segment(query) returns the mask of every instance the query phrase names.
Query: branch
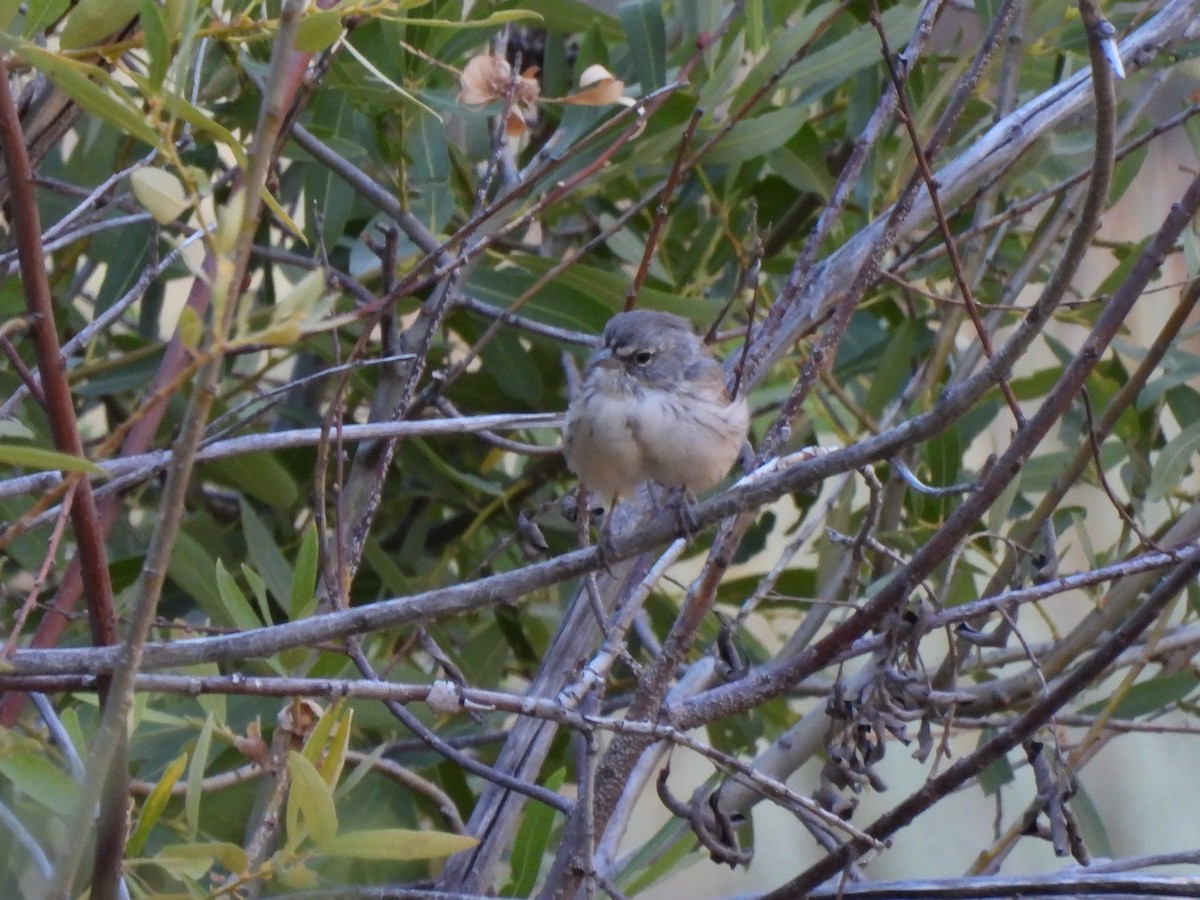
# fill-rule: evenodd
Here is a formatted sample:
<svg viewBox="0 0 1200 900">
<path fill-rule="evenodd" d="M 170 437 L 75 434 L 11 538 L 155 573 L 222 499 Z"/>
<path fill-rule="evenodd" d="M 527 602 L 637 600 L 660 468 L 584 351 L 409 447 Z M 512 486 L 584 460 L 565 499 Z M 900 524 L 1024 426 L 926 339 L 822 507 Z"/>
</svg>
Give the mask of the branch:
<svg viewBox="0 0 1200 900">
<path fill-rule="evenodd" d="M 121 646 L 110 695 L 95 736 L 87 772 L 75 813 L 68 823 L 50 891 L 55 896 L 70 896 L 81 856 L 93 824 L 91 813 L 98 797 L 120 769 L 123 781 L 129 777 L 123 751 L 135 676 L 139 670 L 146 639 L 166 575 L 167 564 L 180 527 L 195 457 L 215 394 L 223 359 L 215 353 L 198 375 L 180 433 L 175 442 L 175 456 L 168 471 L 159 518 L 146 555 L 128 635 Z M 244 206 L 236 243 L 223 265 L 218 290 L 222 312 L 216 323 L 216 340 L 223 340 L 234 318 L 252 246 L 275 142 L 283 113 L 282 82 L 305 0 L 285 0 L 272 53 L 270 76 L 252 146 L 250 169 L 246 174 Z M 114 863 L 118 868 L 122 854 L 117 846 Z M 124 829 L 115 836 L 123 846 Z"/>
<path fill-rule="evenodd" d="M 0 56 L 0 141 L 11 198 L 12 217 L 31 336 L 35 347 L 43 397 L 56 450 L 85 459 L 75 414 L 74 404 L 56 332 L 55 312 L 46 270 L 32 170 L 16 106 L 12 97 L 7 64 Z M 119 638 L 102 528 L 89 482 L 79 479 L 70 512 L 87 599 L 89 623 L 94 644 L 113 645 Z M 113 778 L 99 782 L 91 805 L 85 808 L 84 816 L 90 822 L 93 806 L 100 801 L 100 824 L 92 882 L 93 897 L 102 900 L 117 896 L 127 823 L 126 800 L 128 771 L 124 764 Z M 111 713 L 121 702 L 106 690 L 102 692 L 105 713 Z M 123 762 L 124 729 L 114 742 L 113 754 Z M 73 868 L 65 885 L 69 889 L 74 873 Z M 74 853 L 83 853 L 82 845 Z"/>
</svg>

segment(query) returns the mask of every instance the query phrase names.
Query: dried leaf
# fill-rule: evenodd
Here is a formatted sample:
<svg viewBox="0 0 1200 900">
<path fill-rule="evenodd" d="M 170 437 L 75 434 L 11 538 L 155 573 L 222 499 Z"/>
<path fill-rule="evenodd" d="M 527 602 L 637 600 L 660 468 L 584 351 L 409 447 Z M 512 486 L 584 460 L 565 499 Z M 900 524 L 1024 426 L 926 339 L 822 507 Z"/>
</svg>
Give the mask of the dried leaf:
<svg viewBox="0 0 1200 900">
<path fill-rule="evenodd" d="M 571 105 L 598 106 L 621 102 L 634 103 L 632 99 L 623 97 L 624 83 L 615 79 L 608 79 L 599 82 L 579 92 L 563 98 L 558 102 Z"/>
<path fill-rule="evenodd" d="M 510 136 L 519 135 L 527 129 L 527 123 L 536 119 L 540 88 L 536 79 L 537 67 L 527 68 L 517 79 L 514 88 L 512 68 L 504 57 L 495 54 L 473 57 L 464 68 L 460 81 L 459 102 L 467 106 L 482 106 L 504 100 L 512 88 L 514 93 L 506 124 L 506 131 Z"/>
</svg>

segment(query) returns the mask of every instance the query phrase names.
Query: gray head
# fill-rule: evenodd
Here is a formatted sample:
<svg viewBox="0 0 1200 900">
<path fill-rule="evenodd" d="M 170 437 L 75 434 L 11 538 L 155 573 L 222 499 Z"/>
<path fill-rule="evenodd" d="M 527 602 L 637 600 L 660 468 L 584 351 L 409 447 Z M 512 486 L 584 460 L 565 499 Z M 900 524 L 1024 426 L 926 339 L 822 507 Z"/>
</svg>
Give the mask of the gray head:
<svg viewBox="0 0 1200 900">
<path fill-rule="evenodd" d="M 634 310 L 616 315 L 607 323 L 603 333 L 603 347 L 594 358 L 593 363 L 623 369 L 638 380 L 651 385 L 676 383 L 687 368 L 698 357 L 711 359 L 710 353 L 693 331 L 690 323 L 684 318 L 670 313 L 648 310 Z"/>
</svg>

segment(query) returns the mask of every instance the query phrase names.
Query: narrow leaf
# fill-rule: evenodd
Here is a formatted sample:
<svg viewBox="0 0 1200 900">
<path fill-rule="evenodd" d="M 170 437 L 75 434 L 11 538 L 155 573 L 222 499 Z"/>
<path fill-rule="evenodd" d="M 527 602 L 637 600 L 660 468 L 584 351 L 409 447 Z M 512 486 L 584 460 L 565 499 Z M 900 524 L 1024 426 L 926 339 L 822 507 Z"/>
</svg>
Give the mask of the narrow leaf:
<svg viewBox="0 0 1200 900">
<path fill-rule="evenodd" d="M 304 618 L 311 612 L 316 600 L 316 582 L 319 553 L 315 523 L 310 522 L 304 532 L 299 550 L 293 568 L 290 595 L 290 615 L 293 620 Z"/>
<path fill-rule="evenodd" d="M 140 0 L 80 0 L 68 16 L 60 34 L 59 43 L 63 49 L 76 49 L 94 44 L 120 29 L 139 13 Z"/>
<path fill-rule="evenodd" d="M 130 177 L 131 188 L 138 202 L 161 224 L 170 223 L 191 206 L 191 202 L 182 183 L 177 176 L 165 170 L 156 168 L 142 168 L 133 173 Z"/>
<path fill-rule="evenodd" d="M 139 22 L 142 27 L 145 40 L 146 49 L 150 59 L 148 74 L 149 85 L 157 92 L 161 88 L 172 59 L 167 23 L 164 8 L 155 0 L 139 0 Z"/>
<path fill-rule="evenodd" d="M 0 42 L 14 49 L 28 62 L 40 70 L 83 109 L 96 115 L 118 129 L 152 146 L 159 144 L 159 135 L 119 87 L 111 76 L 102 69 L 67 58 L 41 48 L 30 42 L 5 40 L 0 35 Z M 111 92 L 102 87 L 101 83 L 112 88 Z"/>
<path fill-rule="evenodd" d="M 261 627 L 262 623 L 255 614 L 248 601 L 224 565 L 222 560 L 218 559 L 215 568 L 215 579 L 229 623 L 242 630 L 251 630 Z"/>
<path fill-rule="evenodd" d="M 1176 490 L 1188 469 L 1195 464 L 1200 448 L 1200 422 L 1194 422 L 1174 438 L 1170 440 L 1157 457 L 1152 470 L 1147 500 L 1154 501 L 1163 499 Z"/>
<path fill-rule="evenodd" d="M 298 811 L 297 820 L 301 819 L 318 846 L 323 848 L 333 841 L 337 833 L 337 817 L 331 790 L 311 762 L 298 752 L 289 751 L 289 765 L 292 781 L 288 802 L 290 823 L 293 819 L 293 805 Z M 295 837 L 289 833 L 289 842 Z"/>
<path fill-rule="evenodd" d="M 219 864 L 231 872 L 236 873 L 244 872 L 248 864 L 248 859 L 244 850 L 236 844 L 225 842 L 190 842 L 190 843 L 170 845 L 163 848 L 159 853 L 163 857 L 178 859 L 205 860 Z"/>
<path fill-rule="evenodd" d="M 302 755 L 315 766 L 325 751 L 331 735 L 343 709 L 343 702 L 339 701 L 324 712 L 312 729 L 302 751 Z"/>
<path fill-rule="evenodd" d="M 323 855 L 369 860 L 388 860 L 401 861 L 439 858 L 451 855 L 474 846 L 479 842 L 470 836 L 442 832 L 401 829 L 352 830 L 336 836 L 321 847 Z"/>
<path fill-rule="evenodd" d="M 185 798 L 185 818 L 187 823 L 189 839 L 194 840 L 198 832 L 200 805 L 203 788 L 202 782 L 207 763 L 214 725 L 214 719 L 211 712 L 207 717 L 198 737 L 192 758 L 188 768 L 187 787 Z"/>
<path fill-rule="evenodd" d="M 511 881 L 501 892 L 502 896 L 521 897 L 532 895 L 549 842 L 556 811 L 544 804 L 528 804 L 514 842 L 510 861 Z M 552 790 L 558 790 L 564 782 L 566 770 L 558 769 L 548 778 L 545 786 Z"/>
<path fill-rule="evenodd" d="M 328 749 L 321 763 L 320 772 L 323 779 L 332 791 L 337 785 L 343 770 L 348 749 L 353 709 L 347 705 L 337 719 L 336 728 L 329 743 Z"/>
<path fill-rule="evenodd" d="M 330 47 L 338 38 L 342 32 L 341 15 L 336 9 L 313 11 L 303 17 L 299 23 L 295 40 L 295 48 L 299 51 L 309 53 L 318 53 Z"/>
<path fill-rule="evenodd" d="M 132 857 L 141 853 L 151 829 L 158 820 L 170 799 L 172 789 L 183 773 L 187 764 L 188 754 L 185 752 L 169 764 L 161 777 L 145 801 L 135 829 L 126 846 L 126 855 Z"/>
<path fill-rule="evenodd" d="M 106 470 L 84 458 L 68 454 L 38 448 L 4 444 L 0 444 L 0 463 L 45 471 L 57 471 L 81 473 L 107 478 L 108 474 Z"/>
<path fill-rule="evenodd" d="M 57 813 L 74 808 L 78 793 L 77 784 L 41 752 L 23 751 L 6 756 L 0 756 L 0 773 L 13 783 L 14 788 L 52 812 Z"/>
<path fill-rule="evenodd" d="M 641 92 L 645 93 L 663 86 L 666 82 L 666 31 L 660 0 L 636 0 L 620 6 L 619 16 L 628 38 L 630 53 L 640 82 Z"/>
</svg>

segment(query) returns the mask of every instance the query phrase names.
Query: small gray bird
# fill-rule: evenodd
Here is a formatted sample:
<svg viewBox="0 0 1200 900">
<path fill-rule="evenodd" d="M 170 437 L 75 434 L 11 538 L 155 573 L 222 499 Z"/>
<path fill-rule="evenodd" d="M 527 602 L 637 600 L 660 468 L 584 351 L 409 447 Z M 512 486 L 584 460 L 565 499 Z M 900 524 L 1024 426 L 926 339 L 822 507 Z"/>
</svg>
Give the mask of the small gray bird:
<svg viewBox="0 0 1200 900">
<path fill-rule="evenodd" d="M 567 465 L 589 489 L 608 499 L 618 495 L 630 496 L 640 483 L 651 480 L 667 488 L 681 488 L 693 494 L 709 490 L 725 476 L 740 453 L 748 431 L 750 411 L 743 396 L 731 401 L 720 366 L 683 317 L 663 312 L 638 310 L 616 314 L 603 329 L 603 345 L 589 361 L 581 388 L 571 402 L 567 413 L 564 451 Z"/>
</svg>

